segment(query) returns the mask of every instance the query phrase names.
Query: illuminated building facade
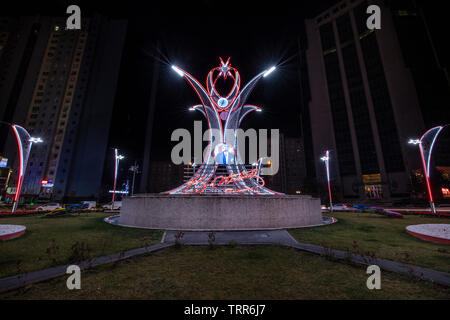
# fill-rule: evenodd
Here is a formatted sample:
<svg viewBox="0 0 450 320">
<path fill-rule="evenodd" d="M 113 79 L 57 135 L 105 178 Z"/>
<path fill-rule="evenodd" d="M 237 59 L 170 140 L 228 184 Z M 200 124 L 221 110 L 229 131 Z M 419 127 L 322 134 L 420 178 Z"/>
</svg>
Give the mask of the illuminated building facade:
<svg viewBox="0 0 450 320">
<path fill-rule="evenodd" d="M 306 31 L 308 42 L 306 53 L 311 96 L 309 107 L 316 170 L 320 183 L 326 185 L 326 175 L 323 169 L 323 164 L 319 161 L 325 150 L 330 150 L 330 176 L 336 192 L 342 199 L 397 199 L 409 197 L 411 190 L 410 173 L 416 168 L 420 167 L 420 159 L 416 150 L 407 145 L 407 140 L 412 137 L 421 136 L 425 129 L 416 88 L 411 72 L 405 62 L 398 38 L 391 10 L 381 1 L 367 1 L 345 0 L 312 19 L 306 21 Z M 366 11 L 370 4 L 378 4 L 381 8 L 381 30 L 368 30 L 366 23 L 369 16 Z"/>
<path fill-rule="evenodd" d="M 2 69 L 8 72 L 4 80 L 3 92 L 0 114 L 2 120 L 22 124 L 34 136 L 40 137 L 45 142 L 32 149 L 25 175 L 22 193 L 38 195 L 42 198 L 54 199 L 86 197 L 97 197 L 99 192 L 109 134 L 109 128 L 126 28 L 126 23 L 118 20 L 109 20 L 101 16 L 83 17 L 81 30 L 65 30 L 66 18 L 50 17 L 28 17 L 5 21 L 1 28 L 7 32 L 0 33 L 0 41 L 4 41 L 4 52 L 0 51 L 0 62 Z M 3 144 L 4 153 L 11 159 L 15 159 L 16 153 L 14 141 L 10 137 Z M 41 181 L 47 181 L 44 187 Z"/>
</svg>

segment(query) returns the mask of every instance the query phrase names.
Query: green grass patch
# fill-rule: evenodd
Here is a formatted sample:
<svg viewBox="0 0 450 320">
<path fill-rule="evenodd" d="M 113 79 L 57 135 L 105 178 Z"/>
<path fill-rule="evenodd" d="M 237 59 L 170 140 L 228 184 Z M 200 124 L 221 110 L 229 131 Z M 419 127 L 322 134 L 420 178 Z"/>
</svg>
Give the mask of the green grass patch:
<svg viewBox="0 0 450 320">
<path fill-rule="evenodd" d="M 450 246 L 437 244 L 418 239 L 407 233 L 405 229 L 407 225 L 450 223 L 449 219 L 445 218 L 412 216 L 407 216 L 403 219 L 397 219 L 366 213 L 352 213 L 348 212 L 342 213 L 336 212 L 332 215 L 340 221 L 336 224 L 320 227 L 289 230 L 290 234 L 299 241 L 319 245 L 326 244 L 329 248 L 361 253 L 373 252 L 377 258 L 382 258 L 433 269 L 450 273 Z"/>
<path fill-rule="evenodd" d="M 105 223 L 103 220 L 108 214 L 100 212 L 92 212 L 48 218 L 40 218 L 33 216 L 0 218 L 0 224 L 15 224 L 27 226 L 25 234 L 19 238 L 8 241 L 0 241 L 0 278 L 21 273 L 28 272 L 63 264 L 76 262 L 82 260 L 158 243 L 162 236 L 163 231 L 119 227 Z"/>
<path fill-rule="evenodd" d="M 238 300 L 249 299 L 450 299 L 450 289 L 426 282 L 382 271 L 381 280 L 381 290 L 368 290 L 366 286 L 367 276 L 365 268 L 340 262 L 331 261 L 323 257 L 279 246 L 220 246 L 211 251 L 207 246 L 199 247 L 183 246 L 179 249 L 171 248 L 137 257 L 120 262 L 101 266 L 82 272 L 80 290 L 68 290 L 66 286 L 67 277 L 63 277 L 0 295 L 0 299 L 234 299 Z"/>
</svg>

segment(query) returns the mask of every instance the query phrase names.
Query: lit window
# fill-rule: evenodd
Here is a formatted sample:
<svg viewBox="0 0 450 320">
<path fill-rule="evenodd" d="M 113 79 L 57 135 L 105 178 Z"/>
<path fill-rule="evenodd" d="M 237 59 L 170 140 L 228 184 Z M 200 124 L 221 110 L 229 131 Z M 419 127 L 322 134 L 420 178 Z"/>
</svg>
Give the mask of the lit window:
<svg viewBox="0 0 450 320">
<path fill-rule="evenodd" d="M 448 188 L 441 188 L 442 193 L 445 199 L 446 198 L 450 198 L 450 189 Z"/>
</svg>

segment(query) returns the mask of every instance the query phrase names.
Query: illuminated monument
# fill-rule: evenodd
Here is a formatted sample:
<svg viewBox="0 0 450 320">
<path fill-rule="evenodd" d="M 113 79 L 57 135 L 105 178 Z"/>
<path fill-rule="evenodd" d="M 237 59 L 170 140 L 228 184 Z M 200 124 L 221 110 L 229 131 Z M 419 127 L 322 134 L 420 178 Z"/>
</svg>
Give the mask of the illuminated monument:
<svg viewBox="0 0 450 320">
<path fill-rule="evenodd" d="M 160 194 L 140 194 L 124 198 L 119 219 L 115 223 L 124 226 L 144 228 L 175 230 L 253 230 L 291 228 L 322 225 L 322 219 L 320 201 L 307 195 L 297 196 L 289 196 L 272 191 L 264 186 L 264 180 L 258 175 L 261 167 L 248 171 L 239 152 L 238 133 L 239 125 L 247 114 L 261 108 L 245 104 L 250 93 L 260 79 L 266 77 L 277 68 L 273 67 L 258 74 L 241 90 L 241 82 L 239 72 L 230 65 L 229 59 L 225 62 L 220 58 L 221 65 L 211 70 L 208 75 L 205 88 L 189 73 L 176 66 L 172 66 L 173 70 L 186 79 L 196 92 L 202 103 L 191 108 L 202 113 L 206 119 L 210 130 L 209 141 L 203 163 L 191 179 L 177 188 Z M 226 79 L 230 77 L 234 81 L 233 86 L 226 96 L 220 95 L 215 86 L 219 78 Z M 229 176 L 216 175 L 218 166 L 225 166 Z"/>
<path fill-rule="evenodd" d="M 189 73 L 176 66 L 171 66 L 180 76 L 184 77 L 195 90 L 201 101 L 202 105 L 197 105 L 191 108 L 200 112 L 205 116 L 209 126 L 209 143 L 205 159 L 199 169 L 190 180 L 181 186 L 168 192 L 168 194 L 215 193 L 233 193 L 263 195 L 280 195 L 264 186 L 264 180 L 259 176 L 257 168 L 248 173 L 239 152 L 237 130 L 244 117 L 251 112 L 256 110 L 261 111 L 259 107 L 245 104 L 250 93 L 260 79 L 266 77 L 277 68 L 273 67 L 258 74 L 241 90 L 241 81 L 239 72 L 230 65 L 230 58 L 225 62 L 220 58 L 220 66 L 212 69 L 207 76 L 206 89 Z M 215 87 L 219 78 L 227 79 L 229 76 L 234 82 L 232 88 L 226 96 L 222 96 Z M 225 165 L 230 176 L 227 177 L 215 174 L 219 165 Z"/>
</svg>

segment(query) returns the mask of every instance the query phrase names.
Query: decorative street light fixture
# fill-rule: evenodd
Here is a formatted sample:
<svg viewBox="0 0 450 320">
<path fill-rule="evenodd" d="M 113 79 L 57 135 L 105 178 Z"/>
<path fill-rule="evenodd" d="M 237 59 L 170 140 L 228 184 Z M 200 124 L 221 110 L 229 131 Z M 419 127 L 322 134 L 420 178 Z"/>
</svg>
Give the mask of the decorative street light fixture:
<svg viewBox="0 0 450 320">
<path fill-rule="evenodd" d="M 128 169 L 133 172 L 133 178 L 132 183 L 131 196 L 135 195 L 134 194 L 135 177 L 136 174 L 141 172 L 137 171 L 139 170 L 139 164 L 138 166 L 137 162 L 136 160 L 134 166 L 132 166 Z"/>
<path fill-rule="evenodd" d="M 430 166 L 432 151 L 437 138 L 440 133 L 445 126 L 437 126 L 425 132 L 423 136 L 419 139 L 410 139 L 407 143 L 414 145 L 419 145 L 419 148 L 426 182 L 429 199 L 430 207 L 432 213 L 436 213 L 434 201 L 430 184 Z M 431 141 L 431 143 L 427 143 L 427 141 Z"/>
<path fill-rule="evenodd" d="M 266 157 L 260 157 L 256 162 L 252 164 L 252 168 L 255 168 L 256 170 L 256 175 L 259 176 L 261 175 L 261 169 L 263 166 L 263 160 L 265 159 L 269 159 Z M 270 160 L 265 164 L 267 167 L 271 167 L 272 163 Z"/>
<path fill-rule="evenodd" d="M 328 188 L 329 196 L 330 208 L 330 212 L 334 212 L 333 211 L 332 197 L 330 180 L 329 167 L 329 159 L 330 159 L 329 155 L 330 151 L 326 149 L 325 156 L 320 159 L 325 162 L 326 171 L 327 177 Z"/>
<path fill-rule="evenodd" d="M 29 141 L 33 143 L 42 143 L 43 141 L 41 138 L 31 137 Z"/>
<path fill-rule="evenodd" d="M 116 183 L 119 165 L 119 161 L 125 158 L 124 157 L 124 156 L 118 154 L 118 149 L 114 147 L 115 164 L 114 177 L 114 181 L 112 199 L 111 210 L 113 210 L 114 206 L 115 197 L 116 189 Z"/>
<path fill-rule="evenodd" d="M 40 143 L 44 141 L 41 138 L 31 137 L 27 130 L 21 126 L 14 124 L 10 124 L 11 127 L 14 133 L 18 147 L 19 161 L 19 172 L 14 199 L 12 210 L 13 213 L 16 212 L 19 202 L 21 190 L 26 169 L 29 156 L 31 149 L 33 143 Z"/>
</svg>

